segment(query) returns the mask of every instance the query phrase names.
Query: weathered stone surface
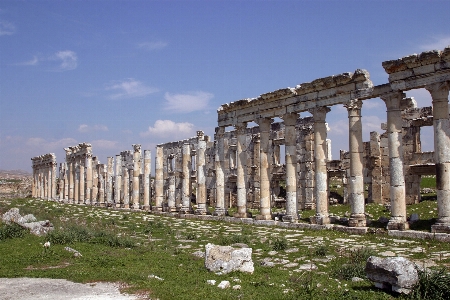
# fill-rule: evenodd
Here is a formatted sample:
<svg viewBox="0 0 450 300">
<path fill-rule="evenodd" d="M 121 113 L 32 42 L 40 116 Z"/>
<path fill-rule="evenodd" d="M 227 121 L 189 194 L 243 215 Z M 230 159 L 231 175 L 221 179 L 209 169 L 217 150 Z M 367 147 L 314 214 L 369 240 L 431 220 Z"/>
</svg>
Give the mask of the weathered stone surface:
<svg viewBox="0 0 450 300">
<path fill-rule="evenodd" d="M 244 248 L 236 249 L 230 246 L 220 246 L 209 243 L 205 247 L 205 266 L 208 270 L 216 273 L 217 274 L 225 274 L 229 273 L 233 271 L 239 271 L 244 272 L 253 273 L 254 269 L 253 262 L 251 257 L 252 253 L 252 248 Z"/>
<path fill-rule="evenodd" d="M 383 258 L 372 256 L 370 256 L 366 264 L 365 271 L 367 276 L 375 285 L 378 288 L 394 291 L 395 292 L 408 294 L 413 286 L 418 282 L 418 272 L 414 263 L 403 257 Z"/>
<path fill-rule="evenodd" d="M 36 221 L 36 218 L 31 214 L 22 217 L 19 212 L 19 208 L 12 208 L 8 211 L 2 215 L 2 221 L 8 224 L 15 223 L 31 231 L 30 233 L 38 236 L 42 236 L 46 234 L 50 231 L 53 230 L 53 226 L 48 220 L 44 221 Z"/>
</svg>

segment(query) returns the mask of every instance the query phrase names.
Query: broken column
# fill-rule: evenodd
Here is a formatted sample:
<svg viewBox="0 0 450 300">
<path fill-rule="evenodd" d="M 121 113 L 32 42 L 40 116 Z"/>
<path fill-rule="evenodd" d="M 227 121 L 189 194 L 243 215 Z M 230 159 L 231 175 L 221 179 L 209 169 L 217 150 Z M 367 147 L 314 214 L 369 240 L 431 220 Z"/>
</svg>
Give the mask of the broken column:
<svg viewBox="0 0 450 300">
<path fill-rule="evenodd" d="M 366 227 L 365 208 L 363 173 L 363 148 L 362 131 L 361 114 L 362 100 L 351 100 L 343 105 L 347 108 L 349 121 L 349 138 L 350 160 L 349 194 L 349 200 L 351 207 L 351 214 L 349 220 L 349 227 Z"/>
<path fill-rule="evenodd" d="M 163 196 L 164 181 L 163 176 L 163 148 L 158 146 L 156 148 L 155 169 L 155 205 L 153 208 L 154 211 L 162 211 L 162 205 L 164 197 Z"/>
<path fill-rule="evenodd" d="M 391 217 L 388 223 L 387 228 L 391 230 L 406 230 L 410 227 L 407 222 L 406 211 L 405 190 L 405 186 L 403 170 L 402 128 L 402 121 L 400 104 L 402 99 L 405 95 L 401 92 L 394 92 L 389 94 L 381 96 L 379 97 L 385 102 L 387 109 L 387 127 L 389 151 L 390 188 Z"/>
<path fill-rule="evenodd" d="M 224 139 L 225 127 L 221 126 L 216 128 L 216 134 L 215 138 L 216 142 L 215 162 L 216 180 L 216 205 L 214 215 L 221 216 L 226 215 L 225 202 L 225 184 L 224 169 L 223 171 L 224 165 Z"/>
<path fill-rule="evenodd" d="M 133 167 L 133 178 L 132 185 L 133 183 L 132 190 L 133 188 L 132 194 L 133 204 L 132 208 L 135 209 L 139 209 L 139 180 L 141 161 L 141 145 L 139 144 L 134 144 L 132 145 L 134 150 L 133 159 L 134 164 Z"/>
<path fill-rule="evenodd" d="M 326 149 L 327 127 L 325 122 L 326 114 L 330 111 L 330 107 L 319 107 L 309 110 L 313 116 L 314 122 L 314 137 L 315 171 L 315 179 L 314 194 L 316 201 L 316 214 L 311 221 L 321 225 L 330 223 L 328 212 L 328 194 L 326 160 Z"/>
<path fill-rule="evenodd" d="M 283 216 L 283 221 L 288 222 L 296 222 L 298 218 L 297 185 L 296 166 L 297 162 L 296 147 L 296 125 L 298 117 L 298 113 L 288 113 L 283 116 L 285 127 L 285 154 L 286 176 L 286 215 Z"/>
<path fill-rule="evenodd" d="M 151 210 L 150 209 L 150 186 L 151 166 L 151 151 L 149 150 L 144 150 L 144 174 L 143 185 L 144 189 L 143 198 L 144 196 L 143 203 L 143 209 L 147 211 Z"/>
<path fill-rule="evenodd" d="M 260 159 L 259 163 L 260 181 L 260 214 L 256 216 L 256 219 L 261 220 L 271 220 L 270 182 L 270 178 L 269 159 L 268 160 L 269 152 L 269 147 L 270 133 L 271 125 L 274 119 L 268 118 L 260 118 L 257 120 L 260 130 Z"/>
<path fill-rule="evenodd" d="M 450 131 L 449 108 L 449 101 L 448 99 L 450 86 L 450 82 L 445 82 L 441 83 L 436 83 L 426 86 L 432 97 L 433 111 L 434 145 L 434 157 L 436 169 L 436 188 L 438 208 L 438 220 L 432 227 L 432 232 L 450 233 Z"/>
<path fill-rule="evenodd" d="M 246 142 L 246 131 L 247 125 L 246 121 L 241 123 L 237 123 L 235 126 L 237 134 L 237 177 L 236 181 L 237 187 L 237 211 L 234 215 L 234 217 L 241 218 L 246 218 L 250 215 L 247 214 L 247 197 L 246 170 L 247 153 L 244 151 Z"/>
<path fill-rule="evenodd" d="M 197 208 L 194 214 L 207 214 L 206 201 L 206 180 L 205 175 L 206 177 L 205 166 L 205 157 L 206 143 L 203 131 L 197 131 L 197 148 L 196 155 L 197 173 L 196 171 L 197 177 L 197 183 L 196 196 Z"/>
<path fill-rule="evenodd" d="M 191 161 L 190 146 L 189 142 L 182 145 L 182 192 L 181 190 L 182 198 L 182 206 L 180 212 L 182 214 L 187 214 L 191 212 L 190 205 L 190 167 Z"/>
</svg>

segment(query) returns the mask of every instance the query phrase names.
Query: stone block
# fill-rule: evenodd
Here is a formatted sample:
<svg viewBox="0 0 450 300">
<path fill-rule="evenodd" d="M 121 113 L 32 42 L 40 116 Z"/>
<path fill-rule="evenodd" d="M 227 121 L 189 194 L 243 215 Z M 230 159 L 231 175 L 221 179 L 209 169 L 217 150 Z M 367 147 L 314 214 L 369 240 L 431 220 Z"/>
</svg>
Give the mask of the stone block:
<svg viewBox="0 0 450 300">
<path fill-rule="evenodd" d="M 382 66 L 388 74 L 394 73 L 396 72 L 403 71 L 407 69 L 407 66 L 405 62 L 400 59 L 396 59 L 398 60 L 391 60 L 383 62 L 382 61 Z"/>
<path fill-rule="evenodd" d="M 429 64 L 427 65 L 423 65 L 419 67 L 417 67 L 413 69 L 415 77 L 421 75 L 435 72 L 435 64 Z"/>
<path fill-rule="evenodd" d="M 398 81 L 396 80 L 406 79 L 406 78 L 414 76 L 414 73 L 412 69 L 408 69 L 406 70 L 405 70 L 389 74 L 389 82 Z M 420 62 L 419 65 L 420 67 Z"/>
<path fill-rule="evenodd" d="M 432 51 L 428 51 L 422 52 L 419 56 L 419 60 L 422 66 L 433 64 L 440 61 L 440 51 L 436 50 L 430 50 Z"/>
</svg>

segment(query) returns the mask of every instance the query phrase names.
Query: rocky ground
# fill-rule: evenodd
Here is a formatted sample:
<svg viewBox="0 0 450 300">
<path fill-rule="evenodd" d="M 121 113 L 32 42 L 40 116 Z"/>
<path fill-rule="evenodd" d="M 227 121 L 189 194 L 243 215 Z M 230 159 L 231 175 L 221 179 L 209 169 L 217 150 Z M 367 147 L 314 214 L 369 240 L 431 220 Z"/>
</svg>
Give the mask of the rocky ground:
<svg viewBox="0 0 450 300">
<path fill-rule="evenodd" d="M 22 170 L 0 170 L 0 197 L 26 197 L 31 196 L 31 186 L 32 174 Z"/>
</svg>

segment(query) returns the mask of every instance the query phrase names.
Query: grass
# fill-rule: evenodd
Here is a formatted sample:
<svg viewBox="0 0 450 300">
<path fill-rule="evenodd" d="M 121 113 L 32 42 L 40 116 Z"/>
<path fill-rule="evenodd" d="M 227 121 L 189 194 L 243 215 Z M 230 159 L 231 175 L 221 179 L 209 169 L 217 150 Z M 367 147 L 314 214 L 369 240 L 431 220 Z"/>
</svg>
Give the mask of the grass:
<svg viewBox="0 0 450 300">
<path fill-rule="evenodd" d="M 145 292 L 150 298 L 169 299 L 385 299 L 394 299 L 391 295 L 378 290 L 368 281 L 354 282 L 347 280 L 349 270 L 336 271 L 353 262 L 362 262 L 366 256 L 363 251 L 354 252 L 361 245 L 378 255 L 390 249 L 397 254 L 419 261 L 433 260 L 440 268 L 450 263 L 450 244 L 429 240 L 401 240 L 382 235 L 353 236 L 335 231 L 296 230 L 274 227 L 261 227 L 215 221 L 185 220 L 150 214 L 144 212 L 116 211 L 104 208 L 65 204 L 29 199 L 0 199 L 0 214 L 14 207 L 19 207 L 21 214 L 32 213 L 40 220 L 49 218 L 56 230 L 44 237 L 33 236 L 25 232 L 19 233 L 0 223 L 0 232 L 11 232 L 6 239 L 0 239 L 0 277 L 31 277 L 62 278 L 77 282 L 109 281 L 126 283 L 128 292 Z M 230 245 L 243 242 L 253 249 L 252 256 L 255 270 L 253 274 L 235 273 L 224 275 L 216 275 L 207 271 L 204 266 L 204 260 L 193 255 L 197 251 L 203 251 L 207 243 Z M 211 279 L 218 281 L 229 280 L 231 285 L 240 284 L 241 290 L 226 289 L 222 290 L 205 282 Z M 287 267 L 285 263 L 297 263 L 301 265 L 315 265 L 317 269 L 301 270 L 297 267 Z M 68 246 L 80 252 L 82 257 L 74 257 L 73 253 L 63 250 Z M 261 266 L 261 262 L 266 259 L 276 263 L 274 267 Z M 45 250 L 42 244 L 51 240 L 50 248 Z M 165 280 L 159 280 L 149 275 L 155 275 Z"/>
</svg>

